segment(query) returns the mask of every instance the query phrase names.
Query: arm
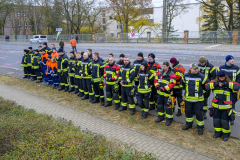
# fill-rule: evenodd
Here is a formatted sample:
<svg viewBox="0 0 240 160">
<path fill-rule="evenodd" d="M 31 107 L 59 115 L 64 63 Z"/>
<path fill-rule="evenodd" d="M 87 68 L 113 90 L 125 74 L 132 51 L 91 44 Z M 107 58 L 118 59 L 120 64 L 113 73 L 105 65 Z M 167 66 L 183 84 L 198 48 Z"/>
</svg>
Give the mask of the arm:
<svg viewBox="0 0 240 160">
<path fill-rule="evenodd" d="M 130 83 L 134 80 L 135 76 L 135 72 L 134 68 L 130 70 L 129 73 L 130 75 L 128 79 L 126 79 L 124 83 L 126 83 L 124 84 Z"/>
<path fill-rule="evenodd" d="M 212 81 L 210 82 L 205 84 L 205 88 L 207 91 L 212 90 L 219 85 L 217 84 L 219 83 L 215 83 Z"/>
<path fill-rule="evenodd" d="M 210 75 L 211 79 L 209 80 L 214 80 L 216 77 L 216 68 L 214 66 L 210 71 Z"/>
<path fill-rule="evenodd" d="M 240 69 L 239 69 L 236 74 L 236 82 L 240 84 Z"/>
<path fill-rule="evenodd" d="M 113 76 L 112 80 L 117 81 L 119 77 L 119 72 L 120 68 L 121 67 L 117 66 L 116 73 L 114 77 Z"/>
<path fill-rule="evenodd" d="M 102 62 L 100 65 L 99 72 L 99 76 L 102 77 L 103 77 L 104 71 L 104 64 Z"/>
<path fill-rule="evenodd" d="M 122 69 L 120 69 L 119 74 L 119 84 L 122 80 Z"/>
<path fill-rule="evenodd" d="M 168 76 L 170 76 L 170 83 L 164 87 L 165 92 L 166 91 L 169 91 L 175 86 L 176 82 L 176 75 L 174 73 Z"/>
</svg>

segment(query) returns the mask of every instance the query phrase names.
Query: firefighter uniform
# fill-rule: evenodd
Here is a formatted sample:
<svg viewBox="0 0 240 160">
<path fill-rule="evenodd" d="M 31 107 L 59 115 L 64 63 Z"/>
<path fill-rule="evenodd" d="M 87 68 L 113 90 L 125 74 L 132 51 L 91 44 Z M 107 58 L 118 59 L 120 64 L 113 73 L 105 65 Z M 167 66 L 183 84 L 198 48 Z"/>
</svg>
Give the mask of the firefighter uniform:
<svg viewBox="0 0 240 160">
<path fill-rule="evenodd" d="M 173 120 L 173 110 L 172 105 L 168 104 L 168 103 L 171 99 L 171 97 L 173 93 L 173 87 L 175 86 L 176 82 L 176 76 L 173 71 L 172 72 L 169 66 L 169 69 L 167 73 L 166 73 L 163 71 L 161 71 L 157 73 L 154 81 L 154 85 L 157 89 L 158 97 L 157 101 L 157 105 L 158 119 L 154 122 L 158 123 L 164 120 L 165 118 L 165 113 L 166 115 L 166 126 L 172 125 L 171 124 Z"/>
<path fill-rule="evenodd" d="M 60 85 L 58 91 L 59 89 L 59 91 L 64 89 L 64 90 L 66 93 L 69 89 L 68 73 L 68 60 L 69 62 L 68 56 L 64 53 L 63 55 L 59 55 L 59 57 L 57 61 L 58 72 L 59 74 Z M 62 48 L 60 48 L 58 52 L 63 52 Z"/>
<path fill-rule="evenodd" d="M 29 51 L 28 58 L 27 57 L 28 64 L 28 66 L 29 74 L 30 72 L 29 79 L 31 76 L 31 80 L 36 80 L 36 74 L 35 76 L 34 71 L 32 67 L 32 57 L 34 53 L 33 51 Z"/>
<path fill-rule="evenodd" d="M 235 112 L 232 106 L 233 91 L 237 91 L 239 90 L 239 86 L 236 82 L 232 81 L 228 82 L 220 82 L 224 84 L 221 86 L 219 86 L 219 82 L 217 82 L 214 80 L 207 84 L 206 87 L 207 90 L 212 90 L 213 92 L 213 98 L 212 102 L 213 112 L 213 120 L 215 131 L 213 138 L 217 138 L 221 136 L 223 136 L 223 140 L 226 141 L 227 141 L 230 135 L 231 130 L 230 119 L 232 115 L 234 115 Z M 224 75 L 222 76 L 225 76 L 225 72 Z M 221 74 L 222 70 L 220 73 Z"/>
<path fill-rule="evenodd" d="M 104 106 L 104 96 L 103 85 L 102 83 L 103 79 L 104 65 L 102 61 L 98 58 L 98 60 L 97 61 L 93 60 L 92 69 L 92 76 L 93 88 L 95 96 L 94 102 L 93 100 L 92 103 L 98 103 L 99 101 L 99 97 L 101 100 L 101 106 Z"/>
<path fill-rule="evenodd" d="M 144 71 L 139 71 L 137 77 L 139 79 L 137 89 L 137 97 L 138 105 L 141 107 L 142 111 L 142 119 L 148 118 L 147 117 L 149 109 L 149 98 L 151 91 L 152 86 L 154 81 L 154 77 L 152 73 L 149 70 L 149 72 L 145 74 Z M 147 65 L 147 62 L 146 63 Z"/>
<path fill-rule="evenodd" d="M 156 106 L 157 99 L 158 95 L 157 90 L 153 85 L 152 87 L 152 91 L 150 97 L 150 110 L 152 110 L 156 108 L 155 106 Z M 148 66 L 149 66 L 150 70 L 153 74 L 155 77 L 156 75 L 160 70 L 161 72 L 161 67 L 159 63 L 155 62 L 155 60 L 152 62 L 148 62 Z"/>
<path fill-rule="evenodd" d="M 83 58 L 81 56 L 81 58 L 77 60 L 77 65 L 76 72 L 75 76 L 78 87 L 79 92 L 78 95 L 79 97 L 83 97 L 84 95 L 84 91 L 82 82 L 82 78 L 80 74 L 82 69 L 81 66 L 82 68 L 82 62 Z"/>
<path fill-rule="evenodd" d="M 197 126 L 199 135 L 201 135 L 203 134 L 204 122 L 202 114 L 203 113 L 204 97 L 204 93 L 203 93 L 205 86 L 205 84 L 209 82 L 208 78 L 204 78 L 206 77 L 202 74 L 200 73 L 194 74 L 188 73 L 184 75 L 183 80 L 183 86 L 185 90 L 185 96 L 184 94 L 185 100 L 185 110 L 186 122 L 186 126 L 183 127 L 183 130 L 186 130 L 192 127 L 193 121 L 193 113 L 195 110 Z M 194 64 L 194 68 L 197 68 L 197 64 Z"/>
<path fill-rule="evenodd" d="M 206 63 L 205 66 L 201 66 L 200 62 L 198 65 L 198 66 L 200 73 L 204 74 L 206 79 L 207 77 L 210 80 L 214 80 L 216 77 L 216 69 L 212 64 L 207 61 L 207 58 L 206 61 L 205 61 L 205 57 L 200 57 L 199 61 L 204 60 L 205 62 Z M 208 107 L 208 99 L 210 95 L 210 91 L 204 91 L 204 102 L 203 111 L 204 119 L 207 119 L 206 114 Z"/>
<path fill-rule="evenodd" d="M 46 41 L 45 43 L 42 44 L 47 46 L 44 48 L 43 48 L 49 56 L 50 54 L 51 56 L 52 51 L 47 45 Z"/>
<path fill-rule="evenodd" d="M 46 62 L 47 64 L 48 55 L 43 48 L 41 58 L 41 67 L 43 75 L 44 82 L 48 83 L 46 82 L 48 82 L 48 78 L 46 73 L 47 67 Z"/>
<path fill-rule="evenodd" d="M 115 103 L 115 110 L 117 110 L 120 106 L 120 102 L 118 94 L 118 91 L 120 87 L 118 84 L 119 74 L 120 68 L 117 64 L 113 63 L 112 65 L 109 64 L 104 67 L 104 79 L 106 79 L 106 90 L 107 104 L 106 102 L 105 107 L 111 106 L 112 104 L 112 97 Z"/>
<path fill-rule="evenodd" d="M 185 68 L 181 65 L 177 59 L 173 59 L 176 57 L 174 57 L 170 59 L 170 63 L 175 62 L 173 66 L 171 68 L 174 73 L 175 73 L 176 77 L 176 83 L 173 89 L 173 95 L 176 99 L 178 104 L 178 111 L 176 115 L 179 116 L 181 115 L 181 108 L 180 104 L 181 104 L 183 100 L 182 89 L 183 88 L 182 84 L 182 80 L 183 76 L 185 73 Z M 175 107 L 175 105 L 173 110 L 174 112 Z M 176 101 L 175 104 L 176 106 Z"/>
<path fill-rule="evenodd" d="M 59 78 L 57 70 L 57 63 L 56 62 L 52 62 L 50 67 L 51 71 L 50 70 L 52 82 L 53 86 L 53 88 L 57 88 L 59 85 Z"/>
<path fill-rule="evenodd" d="M 92 102 L 94 99 L 94 95 L 92 85 L 92 80 L 91 82 L 92 76 L 92 63 L 91 59 L 87 58 L 85 59 L 83 59 L 81 68 L 82 68 L 80 75 L 83 74 L 82 81 L 83 86 L 84 90 L 84 98 L 83 96 L 82 100 L 89 99 L 90 96 L 90 98 L 89 102 Z"/>
<path fill-rule="evenodd" d="M 36 76 L 37 80 L 37 83 L 40 83 L 42 80 L 42 74 L 40 70 L 41 70 L 40 65 L 41 56 L 38 52 L 37 49 L 32 57 L 32 61 L 31 59 L 32 64 L 32 68 L 35 76 Z"/>
<path fill-rule="evenodd" d="M 119 71 L 124 65 L 124 61 L 120 61 L 120 60 L 115 64 L 119 65 L 119 69 L 120 67 Z M 119 88 L 118 95 L 121 102 L 121 88 L 120 83 L 117 84 L 120 86 Z M 120 56 L 124 57 L 126 56 L 122 54 Z"/>
<path fill-rule="evenodd" d="M 69 62 L 69 69 L 68 74 L 70 81 L 70 88 L 68 92 L 76 91 L 75 90 L 75 84 L 76 86 L 75 77 L 75 73 L 76 69 L 75 68 L 76 64 L 76 60 L 77 60 L 75 56 L 74 57 L 70 57 Z"/>
<path fill-rule="evenodd" d="M 133 115 L 135 114 L 135 103 L 133 97 L 134 99 L 134 94 L 132 94 L 130 93 L 134 90 L 133 85 L 133 81 L 135 77 L 135 73 L 134 68 L 131 64 L 130 66 L 130 61 L 129 64 L 123 66 L 121 70 L 120 68 L 119 78 L 119 82 L 123 81 L 123 85 L 121 87 L 121 109 L 120 107 L 119 111 L 127 110 L 127 105 L 129 102 L 130 114 Z"/>
<path fill-rule="evenodd" d="M 53 84 L 53 80 L 51 76 L 51 67 L 52 63 L 51 56 L 48 56 L 48 59 L 46 63 L 47 68 L 46 71 L 46 75 L 45 73 L 46 77 L 46 81 L 48 82 L 46 82 L 48 86 L 51 86 Z M 48 55 L 47 53 L 46 55 Z"/>
<path fill-rule="evenodd" d="M 29 74 L 28 69 L 28 62 L 27 64 L 28 52 L 29 52 L 26 48 L 24 51 L 24 54 L 22 58 L 21 67 L 25 68 L 24 69 L 24 77 L 22 78 L 28 78 Z"/>
</svg>

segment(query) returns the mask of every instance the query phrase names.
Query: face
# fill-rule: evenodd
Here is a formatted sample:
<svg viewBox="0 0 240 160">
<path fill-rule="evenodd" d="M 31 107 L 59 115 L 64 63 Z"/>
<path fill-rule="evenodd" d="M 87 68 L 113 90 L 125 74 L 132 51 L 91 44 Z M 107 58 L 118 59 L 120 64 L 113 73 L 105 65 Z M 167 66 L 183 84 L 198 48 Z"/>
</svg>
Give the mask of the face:
<svg viewBox="0 0 240 160">
<path fill-rule="evenodd" d="M 137 60 L 140 61 L 143 59 L 141 56 L 137 56 Z"/>
<path fill-rule="evenodd" d="M 123 61 L 124 59 L 124 57 L 120 57 L 120 61 Z"/>
<path fill-rule="evenodd" d="M 70 53 L 71 58 L 75 57 L 74 56 L 74 54 L 72 53 Z"/>
<path fill-rule="evenodd" d="M 87 54 L 90 55 L 92 53 L 88 50 L 87 49 Z"/>
<path fill-rule="evenodd" d="M 234 63 L 234 59 L 230 59 L 228 62 L 228 64 L 233 65 Z"/>
<path fill-rule="evenodd" d="M 148 58 L 149 62 L 153 62 L 153 59 L 150 55 Z"/>
<path fill-rule="evenodd" d="M 95 62 L 98 58 L 94 53 L 92 56 L 93 60 L 95 60 Z"/>
<path fill-rule="evenodd" d="M 43 45 L 44 49 L 46 46 L 47 45 Z"/>
<path fill-rule="evenodd" d="M 205 66 L 206 63 L 201 63 L 200 61 L 201 66 Z"/>
<path fill-rule="evenodd" d="M 221 81 L 224 81 L 225 80 L 225 76 L 223 77 L 219 77 L 220 82 Z"/>
<path fill-rule="evenodd" d="M 51 45 L 51 49 L 55 46 Z"/>
<path fill-rule="evenodd" d="M 35 54 L 38 54 L 37 50 L 36 52 L 35 50 Z"/>
<path fill-rule="evenodd" d="M 114 62 L 113 58 L 109 58 L 109 64 L 111 64 L 111 66 Z"/>
<path fill-rule="evenodd" d="M 175 65 L 173 64 L 175 63 L 171 63 L 171 66 Z"/>
<path fill-rule="evenodd" d="M 53 48 L 53 52 L 56 52 L 55 48 L 54 50 Z"/>
<path fill-rule="evenodd" d="M 124 63 L 125 65 L 129 64 L 130 60 L 129 62 L 129 58 L 124 58 Z"/>
<path fill-rule="evenodd" d="M 56 61 L 52 58 L 51 61 L 54 62 Z"/>
<path fill-rule="evenodd" d="M 65 53 L 63 52 L 59 52 L 59 55 L 63 55 Z"/>
<path fill-rule="evenodd" d="M 111 56 L 110 54 L 108 58 L 113 58 L 112 54 Z"/>
<path fill-rule="evenodd" d="M 145 66 L 143 65 L 141 65 L 141 70 L 145 70 Z"/>
<path fill-rule="evenodd" d="M 86 59 L 88 58 L 88 55 L 87 54 L 83 54 L 83 58 Z"/>
<path fill-rule="evenodd" d="M 47 52 L 43 51 L 42 50 L 42 54 L 45 54 Z"/>
<path fill-rule="evenodd" d="M 191 74 L 197 74 L 198 72 L 198 68 L 192 69 L 194 68 L 190 68 Z"/>
<path fill-rule="evenodd" d="M 162 65 L 162 67 L 163 71 L 167 71 L 169 67 L 166 65 Z"/>
<path fill-rule="evenodd" d="M 76 54 L 76 58 L 79 59 L 81 58 L 81 55 L 80 54 Z"/>
<path fill-rule="evenodd" d="M 43 47 L 38 47 L 39 50 L 43 49 L 41 48 Z"/>
</svg>

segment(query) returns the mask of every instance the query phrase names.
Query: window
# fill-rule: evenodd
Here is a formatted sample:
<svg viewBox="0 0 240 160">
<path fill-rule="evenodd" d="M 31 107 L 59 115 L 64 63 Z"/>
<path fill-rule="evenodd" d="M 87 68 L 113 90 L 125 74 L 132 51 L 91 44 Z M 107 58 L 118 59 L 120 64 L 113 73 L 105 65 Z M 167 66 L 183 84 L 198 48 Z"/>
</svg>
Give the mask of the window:
<svg viewBox="0 0 240 160">
<path fill-rule="evenodd" d="M 28 25 L 26 21 L 25 24 L 25 29 L 28 29 Z"/>
<path fill-rule="evenodd" d="M 20 17 L 21 16 L 21 12 L 19 11 L 17 11 L 17 16 Z"/>
<path fill-rule="evenodd" d="M 23 16 L 26 17 L 27 16 L 27 12 L 25 11 L 23 11 Z"/>
<path fill-rule="evenodd" d="M 18 26 L 20 30 L 21 28 L 22 30 L 22 24 L 19 22 Z"/>
<path fill-rule="evenodd" d="M 29 27 L 31 30 L 32 26 L 31 23 L 29 23 Z"/>
<path fill-rule="evenodd" d="M 39 38 L 39 36 L 35 36 L 35 38 Z"/>
<path fill-rule="evenodd" d="M 103 26 L 103 31 L 106 31 L 106 26 Z"/>
<path fill-rule="evenodd" d="M 46 38 L 46 36 L 40 36 L 40 38 Z"/>
</svg>

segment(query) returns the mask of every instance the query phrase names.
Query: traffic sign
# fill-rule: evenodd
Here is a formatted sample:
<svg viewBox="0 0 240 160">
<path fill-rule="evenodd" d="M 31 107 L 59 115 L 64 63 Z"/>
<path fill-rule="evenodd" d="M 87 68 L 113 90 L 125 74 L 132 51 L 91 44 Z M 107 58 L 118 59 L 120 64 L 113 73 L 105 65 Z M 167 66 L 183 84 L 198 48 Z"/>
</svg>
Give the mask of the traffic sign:
<svg viewBox="0 0 240 160">
<path fill-rule="evenodd" d="M 56 28 L 56 31 L 62 31 L 62 28 Z"/>
</svg>

